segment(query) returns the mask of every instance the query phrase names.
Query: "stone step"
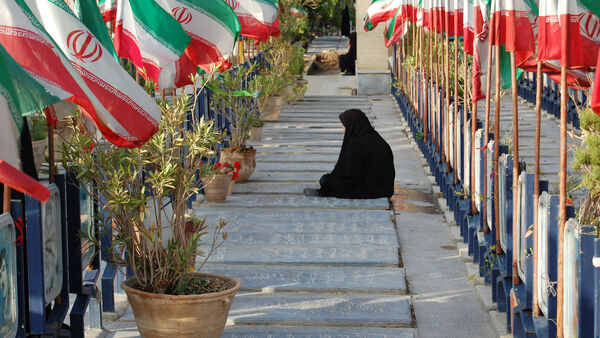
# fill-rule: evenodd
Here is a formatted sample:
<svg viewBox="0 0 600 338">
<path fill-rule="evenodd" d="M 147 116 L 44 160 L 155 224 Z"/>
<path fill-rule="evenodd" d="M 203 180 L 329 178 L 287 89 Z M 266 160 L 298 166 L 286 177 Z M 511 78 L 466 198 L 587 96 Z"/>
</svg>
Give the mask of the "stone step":
<svg viewBox="0 0 600 338">
<path fill-rule="evenodd" d="M 296 245 L 305 244 L 309 246 L 315 245 L 320 246 L 349 246 L 374 245 L 391 246 L 398 245 L 398 240 L 396 234 L 383 234 L 355 233 L 338 233 L 306 232 L 301 233 L 297 232 L 262 231 L 252 231 L 252 230 L 241 232 L 234 231 L 226 227 L 228 234 L 226 245 L 241 244 L 249 244 L 266 245 L 270 244 L 277 245 Z M 212 238 L 212 233 L 206 238 Z"/>
<path fill-rule="evenodd" d="M 389 202 L 387 198 L 371 199 L 358 200 L 354 199 L 342 199 L 326 197 L 299 196 L 297 195 L 260 195 L 233 195 L 228 197 L 226 203 L 196 203 L 195 207 L 200 209 L 211 208 L 220 208 L 245 207 L 260 208 L 258 207 L 271 208 L 283 207 L 292 208 L 325 208 L 334 209 L 338 208 L 345 209 L 374 209 L 385 210 L 389 209 Z"/>
<path fill-rule="evenodd" d="M 306 172 L 300 172 L 296 173 L 290 172 L 281 173 L 271 172 L 255 172 L 250 178 L 248 182 L 274 182 L 278 181 L 289 182 L 297 182 L 318 183 L 319 179 L 325 173 L 321 172 L 316 172 L 312 173 Z M 242 183 L 235 183 L 238 184 L 244 184 Z"/>
<path fill-rule="evenodd" d="M 286 139 L 288 138 L 277 141 L 270 140 L 254 141 L 253 140 L 252 144 L 262 148 L 262 147 L 267 145 L 270 147 L 295 147 L 322 148 L 337 148 L 338 152 L 341 147 L 343 139 L 327 140 L 315 140 L 315 138 L 307 139 Z"/>
<path fill-rule="evenodd" d="M 295 133 L 283 134 L 278 132 L 276 133 L 267 133 L 263 131 L 261 139 L 262 142 L 269 141 L 274 141 L 275 143 L 279 143 L 283 140 L 314 140 L 316 137 L 320 140 L 343 140 L 344 134 L 342 133 L 335 134 L 331 133 L 327 133 L 321 134 L 317 136 L 313 134 Z"/>
<path fill-rule="evenodd" d="M 311 188 L 318 189 L 320 185 L 312 183 L 297 183 L 275 182 L 254 183 L 250 182 L 244 182 L 246 183 L 235 184 L 233 188 L 233 194 L 246 194 L 250 193 L 267 194 L 302 194 L 304 189 L 308 187 Z"/>
<path fill-rule="evenodd" d="M 310 264 L 317 265 L 348 266 L 399 267 L 398 246 L 333 246 L 329 245 L 323 246 L 309 245 L 268 245 L 230 244 L 226 243 L 213 253 L 209 260 L 211 263 L 234 264 L 294 264 L 301 265 Z M 196 261 L 202 261 L 204 257 L 198 256 Z"/>
<path fill-rule="evenodd" d="M 257 163 L 260 162 L 278 162 L 282 161 L 291 162 L 320 162 L 334 164 L 336 163 L 338 158 L 338 154 L 312 154 L 308 155 L 292 154 L 265 154 L 257 153 L 256 158 Z"/>
<path fill-rule="evenodd" d="M 299 146 L 272 145 L 267 144 L 263 144 L 259 146 L 255 146 L 257 153 L 263 153 L 267 154 L 272 153 L 284 153 L 282 154 L 290 153 L 303 155 L 312 154 L 339 154 L 341 146 L 329 146 L 327 147 L 323 146 L 319 147 Z M 254 141 L 250 143 L 254 146 Z"/>
<path fill-rule="evenodd" d="M 263 128 L 263 135 L 272 135 L 272 134 L 284 136 L 289 135 L 289 136 L 298 135 L 310 135 L 314 137 L 320 137 L 323 135 L 329 135 L 333 134 L 343 136 L 344 132 L 342 128 L 338 126 L 334 128 L 322 128 L 318 129 L 302 128 L 297 128 L 294 126 L 290 126 L 286 127 L 282 126 L 280 127 L 276 124 L 266 124 Z"/>
<path fill-rule="evenodd" d="M 241 338 L 245 337 L 260 338 L 287 338 L 291 337 L 300 338 L 329 337 L 327 338 L 363 338 L 367 337 L 374 338 L 388 338 L 392 337 L 401 338 L 412 338 L 417 337 L 417 330 L 412 328 L 373 328 L 351 327 L 315 326 L 294 326 L 264 325 L 234 325 L 230 326 L 226 326 L 225 330 L 221 337 L 224 338 Z"/>
<path fill-rule="evenodd" d="M 319 294 L 238 293 L 233 302 L 228 319 L 228 325 L 299 325 L 322 326 L 330 325 L 340 327 L 411 327 L 413 323 L 411 312 L 411 302 L 408 296 L 380 294 L 331 294 L 327 295 Z"/>
<path fill-rule="evenodd" d="M 325 293 L 340 292 L 367 293 L 406 294 L 405 270 L 401 268 L 339 267 L 309 266 L 301 266 L 247 265 L 205 264 L 204 271 L 238 278 L 242 282 L 241 290 L 259 292 L 302 292 Z"/>
<path fill-rule="evenodd" d="M 300 172 L 304 171 L 315 172 L 323 172 L 323 174 L 332 171 L 335 166 L 329 163 L 313 162 L 262 162 L 258 161 L 256 164 L 256 171 L 265 172 Z M 306 159 L 310 158 L 309 156 L 305 156 Z"/>
</svg>

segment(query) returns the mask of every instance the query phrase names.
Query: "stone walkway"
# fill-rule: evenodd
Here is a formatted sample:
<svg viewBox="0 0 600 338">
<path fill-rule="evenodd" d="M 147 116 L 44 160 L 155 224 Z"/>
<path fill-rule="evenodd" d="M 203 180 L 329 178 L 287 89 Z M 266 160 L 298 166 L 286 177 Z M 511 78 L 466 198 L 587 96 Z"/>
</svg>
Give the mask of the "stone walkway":
<svg viewBox="0 0 600 338">
<path fill-rule="evenodd" d="M 253 144 L 257 149 L 257 170 L 249 182 L 236 184 L 233 193 L 225 204 L 195 203 L 193 212 L 208 219 L 211 225 L 221 218 L 228 221 L 229 238 L 205 267 L 205 271 L 235 276 L 243 282 L 232 306 L 223 337 L 495 337 L 488 313 L 484 311 L 457 251 L 457 243 L 433 192 L 430 179 L 423 169 L 424 161 L 417 153 L 406 132 L 407 125 L 401 120 L 397 105 L 391 96 L 342 96 L 345 84 L 351 86 L 356 77 L 308 76 L 309 90 L 304 100 L 283 108 L 279 121 L 265 124 L 262 141 Z M 386 199 L 358 200 L 306 197 L 301 194 L 304 187 L 316 187 L 321 175 L 331 170 L 336 162 L 343 137 L 338 115 L 348 108 L 363 109 L 394 151 L 396 174 L 396 193 L 391 203 Z M 100 335 L 110 337 L 139 337 L 131 311 L 125 302 L 121 302 L 118 320 L 103 323 L 105 331 Z"/>
</svg>

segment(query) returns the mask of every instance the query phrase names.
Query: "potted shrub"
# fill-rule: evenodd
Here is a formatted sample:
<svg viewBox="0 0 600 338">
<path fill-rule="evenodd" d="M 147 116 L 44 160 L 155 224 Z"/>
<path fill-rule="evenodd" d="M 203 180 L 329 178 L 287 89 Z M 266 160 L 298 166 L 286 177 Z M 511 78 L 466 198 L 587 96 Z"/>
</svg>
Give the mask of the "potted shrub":
<svg viewBox="0 0 600 338">
<path fill-rule="evenodd" d="M 38 113 L 28 117 L 28 120 L 32 142 L 33 154 L 35 167 L 38 173 L 40 172 L 41 165 L 45 158 L 48 147 L 48 139 L 47 141 L 48 134 L 47 132 L 48 128 L 45 117 L 43 113 Z"/>
<path fill-rule="evenodd" d="M 256 117 L 252 122 L 252 124 L 250 130 L 250 135 L 249 139 L 252 141 L 260 141 L 262 136 L 262 129 L 264 125 L 264 120 L 259 117 Z"/>
<path fill-rule="evenodd" d="M 220 87 L 223 90 L 214 91 L 211 102 L 212 107 L 217 113 L 222 115 L 230 123 L 229 148 L 222 148 L 220 154 L 220 161 L 232 163 L 237 162 L 241 163 L 241 168 L 237 182 L 245 182 L 254 172 L 256 165 L 255 156 L 257 151 L 247 144 L 250 134 L 250 130 L 253 124 L 259 117 L 259 112 L 255 96 L 238 96 L 230 94 L 244 88 L 244 84 L 255 68 L 254 64 L 248 67 L 241 66 L 234 71 L 227 72 L 219 79 L 211 79 L 212 88 Z"/>
<path fill-rule="evenodd" d="M 159 131 L 141 147 L 136 149 L 119 148 L 97 139 L 94 133 L 87 130 L 80 114 L 68 120 L 75 134 L 63 144 L 63 166 L 76 174 L 85 187 L 93 187 L 87 193 L 98 201 L 106 216 L 99 219 L 104 230 L 112 234 L 111 252 L 115 262 L 132 270 L 134 276 L 122 283 L 133 311 L 139 331 L 143 337 L 219 337 L 224 328 L 232 300 L 240 286 L 240 282 L 233 278 L 200 272 L 207 259 L 223 242 L 228 234 L 222 230 L 226 224 L 223 220 L 216 226 L 206 249 L 202 252 L 198 247 L 208 228 L 204 220 L 188 216 L 187 201 L 201 189 L 200 183 L 207 173 L 202 161 L 222 139 L 222 134 L 214 129 L 212 122 L 201 119 L 186 125 L 186 115 L 192 106 L 192 98 L 186 94 L 170 103 L 162 102 L 160 106 L 163 113 Z M 205 257 L 197 269 L 190 268 L 196 255 Z M 123 250 L 128 253 L 122 259 Z"/>
<path fill-rule="evenodd" d="M 204 188 L 205 198 L 207 202 L 216 203 L 224 203 L 227 196 L 231 195 L 234 184 L 238 178 L 241 167 L 240 163 L 236 161 L 232 165 L 228 162 L 223 163 L 219 162 L 212 166 L 210 173 L 205 179 L 203 184 Z"/>
</svg>

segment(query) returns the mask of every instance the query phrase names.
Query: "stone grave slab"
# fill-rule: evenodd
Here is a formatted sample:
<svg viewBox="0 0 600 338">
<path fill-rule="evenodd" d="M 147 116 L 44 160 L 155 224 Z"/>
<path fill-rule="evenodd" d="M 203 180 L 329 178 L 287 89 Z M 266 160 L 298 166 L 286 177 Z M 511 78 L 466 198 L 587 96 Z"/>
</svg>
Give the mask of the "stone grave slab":
<svg viewBox="0 0 600 338">
<path fill-rule="evenodd" d="M 310 162 L 262 162 L 258 161 L 256 164 L 256 171 L 267 172 L 301 172 L 303 171 L 320 172 L 326 173 L 332 171 L 334 166 L 330 163 Z M 307 159 L 311 158 L 308 156 L 303 156 Z"/>
<path fill-rule="evenodd" d="M 262 162 L 273 162 L 277 161 L 292 162 L 304 162 L 308 161 L 313 162 L 320 162 L 334 164 L 336 163 L 338 158 L 338 154 L 309 154 L 311 155 L 303 154 L 265 154 L 257 153 L 256 158 L 257 163 Z"/>
<path fill-rule="evenodd" d="M 330 245 L 335 246 L 374 245 L 391 246 L 398 245 L 398 238 L 393 234 L 377 234 L 359 233 L 355 234 L 351 233 L 330 233 L 308 232 L 303 233 L 295 232 L 285 232 L 273 231 L 263 232 L 248 230 L 250 231 L 239 232 L 228 229 L 229 234 L 226 244 L 254 244 L 265 245 L 269 244 L 278 245 L 298 245 L 302 244 L 311 245 Z M 206 238 L 212 238 L 212 233 Z"/>
<path fill-rule="evenodd" d="M 324 154 L 326 155 L 339 154 L 341 146 L 329 147 L 318 147 L 296 146 L 269 146 L 264 144 L 256 148 L 257 148 L 257 153 L 272 154 L 294 154 L 298 155 L 317 154 Z M 253 145 L 254 145 L 254 142 L 249 142 Z"/>
<path fill-rule="evenodd" d="M 371 266 L 398 267 L 398 246 L 340 246 L 272 245 L 227 244 L 227 240 L 218 250 L 213 253 L 209 260 L 213 263 L 238 264 L 304 264 L 346 266 Z M 197 257 L 198 261 L 203 261 L 204 257 Z"/>
<path fill-rule="evenodd" d="M 287 194 L 302 194 L 304 188 L 308 187 L 318 189 L 319 185 L 318 184 L 298 183 L 276 182 L 243 182 L 245 183 L 235 184 L 233 188 L 233 194 L 241 193 L 239 194 L 258 193 Z"/>
<path fill-rule="evenodd" d="M 410 298 L 406 296 L 395 296 L 383 294 L 379 297 L 373 295 L 355 294 L 331 294 L 327 295 L 313 294 L 278 294 L 256 293 L 238 293 L 233 302 L 229 315 L 228 324 L 233 325 L 247 324 L 260 325 L 327 325 L 373 327 L 408 327 L 412 326 L 411 305 Z"/>
<path fill-rule="evenodd" d="M 204 267 L 204 271 L 238 278 L 242 283 L 241 290 L 245 291 L 266 292 L 302 292 L 325 293 L 336 292 L 406 294 L 405 270 L 401 268 L 344 267 L 304 266 L 296 266 L 215 264 L 208 263 Z"/>
<path fill-rule="evenodd" d="M 283 173 L 271 172 L 255 172 L 250 178 L 248 182 L 270 182 L 274 181 L 295 182 L 301 182 L 318 183 L 319 179 L 325 173 L 321 172 L 316 172 L 312 173 L 304 172 L 299 173 L 287 172 Z"/>
<path fill-rule="evenodd" d="M 199 208 L 220 208 L 243 207 L 277 207 L 300 208 L 339 208 L 362 209 L 376 209 L 385 210 L 389 209 L 389 202 L 387 198 L 359 200 L 353 199 L 342 199 L 326 197 L 299 196 L 297 195 L 277 195 L 274 199 L 274 195 L 233 195 L 228 197 L 226 203 L 200 203 Z"/>
<path fill-rule="evenodd" d="M 317 337 L 338 338 L 412 338 L 417 337 L 417 330 L 412 328 L 372 328 L 350 327 L 337 327 L 307 326 L 247 325 L 230 325 L 225 328 L 222 338 L 246 338 L 250 337 L 255 338 L 313 338 Z"/>
</svg>

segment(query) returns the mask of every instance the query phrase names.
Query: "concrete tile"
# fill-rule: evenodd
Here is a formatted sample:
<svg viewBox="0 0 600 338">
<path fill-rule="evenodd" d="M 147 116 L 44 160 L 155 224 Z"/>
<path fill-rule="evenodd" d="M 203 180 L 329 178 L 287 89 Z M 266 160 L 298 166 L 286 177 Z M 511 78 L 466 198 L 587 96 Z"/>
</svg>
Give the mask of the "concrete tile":
<svg viewBox="0 0 600 338">
<path fill-rule="evenodd" d="M 267 207 L 310 208 L 331 208 L 376 209 L 384 210 L 389 209 L 389 203 L 387 198 L 358 200 L 333 198 L 327 197 L 319 197 L 291 195 L 278 195 L 275 197 L 272 195 L 259 195 L 233 195 L 228 197 L 226 202 L 219 204 L 203 203 L 194 207 L 199 209 L 214 208 L 249 207 Z"/>
<path fill-rule="evenodd" d="M 236 244 L 230 245 L 226 243 L 213 253 L 209 261 L 213 263 L 238 264 L 305 264 L 347 266 L 374 266 L 397 267 L 399 263 L 397 246 L 340 246 L 274 245 L 244 245 Z"/>
<path fill-rule="evenodd" d="M 371 328 L 349 327 L 304 326 L 247 325 L 234 325 L 230 326 L 226 326 L 224 333 L 221 337 L 226 338 L 287 338 L 291 337 L 300 338 L 313 338 L 317 337 L 326 338 L 390 338 L 411 338 L 416 337 L 416 329 L 406 328 Z"/>
<path fill-rule="evenodd" d="M 340 267 L 305 265 L 285 266 L 249 264 L 245 265 L 209 264 L 204 267 L 206 272 L 221 274 L 236 277 L 242 281 L 242 291 L 273 292 L 298 292 L 331 293 L 340 292 L 406 294 L 406 289 L 405 273 L 403 268 Z"/>
<path fill-rule="evenodd" d="M 238 293 L 234 299 L 228 318 L 228 325 L 307 325 L 318 326 L 323 325 L 377 327 L 387 326 L 398 327 L 410 327 L 413 323 L 411 313 L 410 300 L 409 296 L 397 296 L 385 294 L 291 294 L 247 293 Z"/>
</svg>

